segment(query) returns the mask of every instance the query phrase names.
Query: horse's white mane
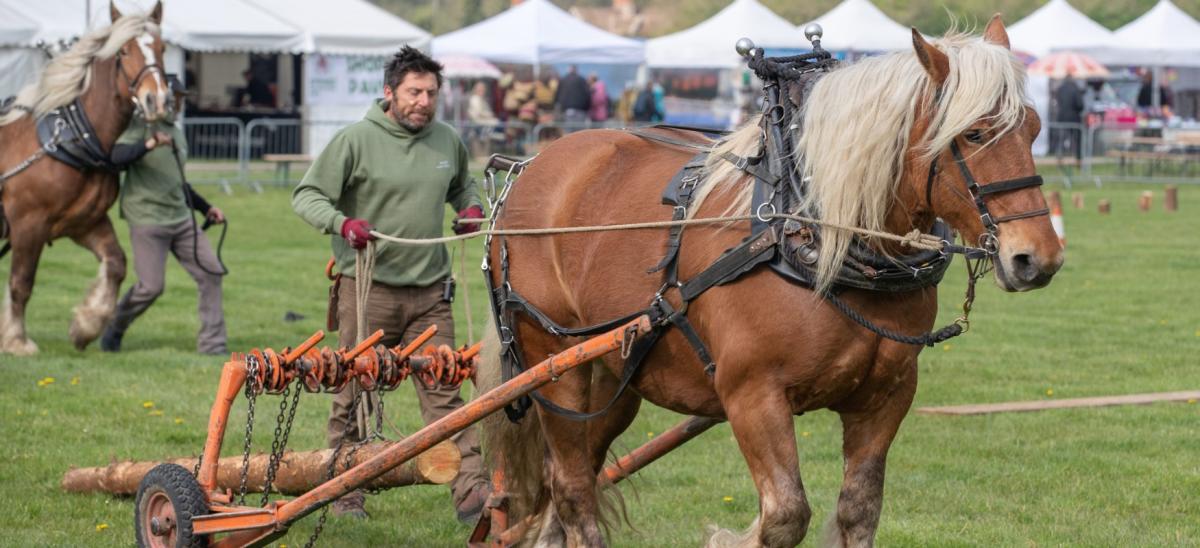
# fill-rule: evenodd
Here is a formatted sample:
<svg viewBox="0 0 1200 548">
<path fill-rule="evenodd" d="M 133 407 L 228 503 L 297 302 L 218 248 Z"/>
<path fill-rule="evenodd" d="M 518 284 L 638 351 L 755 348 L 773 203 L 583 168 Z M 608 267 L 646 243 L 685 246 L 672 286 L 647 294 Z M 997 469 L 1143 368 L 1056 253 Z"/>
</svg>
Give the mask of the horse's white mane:
<svg viewBox="0 0 1200 548">
<path fill-rule="evenodd" d="M 49 112 L 72 102 L 89 88 L 91 81 L 90 65 L 94 59 L 105 59 L 113 57 L 124 43 L 147 32 L 157 34 L 160 30 L 148 15 L 124 15 L 110 26 L 99 29 L 85 35 L 68 50 L 56 57 L 47 64 L 38 80 L 24 87 L 17 96 L 15 104 L 30 108 L 35 119 Z M 19 109 L 13 109 L 0 118 L 0 126 L 7 125 L 27 114 Z"/>
<path fill-rule="evenodd" d="M 830 223 L 881 231 L 904 170 L 905 155 L 918 110 L 931 113 L 929 127 L 918 145 L 923 154 L 932 156 L 946 149 L 955 137 L 980 121 L 986 122 L 996 137 L 1023 124 L 1026 104 L 1024 67 L 1007 48 L 965 34 L 953 33 L 931 43 L 948 56 L 950 73 L 941 90 L 941 100 L 934 105 L 935 92 L 927 73 L 912 50 L 871 57 L 824 75 L 813 87 L 802 110 L 796 153 L 802 177 L 810 179 L 808 199 L 798 208 L 811 210 Z M 705 177 L 695 195 L 693 213 L 710 193 L 722 187 L 739 192 L 727 212 L 748 211 L 752 189 L 745 174 L 720 157 L 726 151 L 745 157 L 756 153 L 759 141 L 758 117 L 719 143 L 705 164 Z M 827 289 L 845 256 L 853 234 L 846 231 L 827 228 L 822 230 L 822 244 L 817 265 L 817 290 Z"/>
</svg>

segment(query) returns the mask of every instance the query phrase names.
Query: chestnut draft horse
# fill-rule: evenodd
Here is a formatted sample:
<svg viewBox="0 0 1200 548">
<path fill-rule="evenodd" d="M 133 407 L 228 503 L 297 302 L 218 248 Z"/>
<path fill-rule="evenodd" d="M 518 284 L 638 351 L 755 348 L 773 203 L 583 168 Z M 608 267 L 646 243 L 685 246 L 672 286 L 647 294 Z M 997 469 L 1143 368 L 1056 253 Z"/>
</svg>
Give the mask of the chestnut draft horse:
<svg viewBox="0 0 1200 548">
<path fill-rule="evenodd" d="M 728 284 L 713 287 L 692 302 L 686 314 L 717 365 L 711 378 L 678 328 L 671 327 L 646 358 L 630 386 L 603 415 L 580 423 L 537 403 L 532 413 L 515 426 L 502 418 L 487 423 L 490 454 L 502 464 L 513 507 L 509 519 L 527 524 L 540 545 L 603 546 L 597 476 L 611 442 L 632 422 L 642 399 L 679 413 L 727 419 L 759 492 L 759 516 L 743 535 L 726 531 L 710 537 L 750 546 L 794 546 L 806 536 L 811 513 L 800 475 L 793 416 L 826 407 L 840 414 L 844 429 L 844 480 L 827 539 L 836 545 L 871 546 L 881 514 L 886 454 L 915 395 L 919 346 L 887 339 L 859 326 L 817 293 L 760 267 Z M 1007 292 L 1044 287 L 1063 263 L 1063 252 L 1045 212 L 1041 190 L 1014 181 L 1037 181 L 1030 147 L 1041 126 L 1024 93 L 1025 70 L 1008 49 L 1008 34 L 997 16 L 981 38 L 955 34 L 929 43 L 913 30 L 914 50 L 875 57 L 827 73 L 811 90 L 799 117 L 796 153 L 814 208 L 824 221 L 903 234 L 918 229 L 928 233 L 939 217 L 972 243 L 989 239 L 996 283 Z M 664 186 L 695 152 L 612 129 L 573 133 L 543 150 L 512 186 L 494 225 L 499 229 L 608 225 L 670 219 L 673 210 L 659 201 Z M 644 308 L 663 285 L 663 273 L 648 274 L 667 249 L 666 229 L 508 237 L 490 245 L 491 283 L 501 284 L 502 260 L 511 287 L 560 326 L 589 327 Z M 717 144 L 692 212 L 698 219 L 749 211 L 751 178 L 739 170 L 722 168 L 721 151 L 754 157 L 762 130 L 752 124 Z M 930 331 L 937 312 L 936 286 L 901 292 L 839 291 L 838 298 L 875 325 L 910 335 Z M 577 369 L 539 390 L 540 397 L 570 411 L 597 411 L 614 395 L 625 364 L 615 355 Z M 731 224 L 688 226 L 678 257 L 679 280 L 689 280 L 748 235 L 744 221 Z M 521 313 L 514 326 L 525 363 L 534 363 L 569 346 L 573 339 L 552 334 Z M 828 287 L 846 251 L 850 235 L 825 227 L 816 287 Z M 974 197 L 984 198 L 992 219 L 982 216 Z M 481 378 L 481 389 L 496 381 Z"/>
<path fill-rule="evenodd" d="M 162 69 L 163 47 L 159 30 L 163 6 L 159 2 L 149 15 L 123 15 L 111 5 L 112 26 L 89 33 L 46 66 L 38 82 L 24 88 L 8 111 L 0 117 L 0 226 L 7 219 L 12 256 L 11 268 L 0 318 L 0 352 L 25 355 L 37 352 L 37 346 L 26 334 L 25 317 L 43 247 L 57 238 L 67 237 L 93 252 L 100 262 L 98 277 L 75 312 L 69 333 L 75 348 L 82 349 L 96 338 L 115 310 L 117 292 L 126 272 L 125 258 L 107 213 L 119 193 L 117 173 L 105 168 L 114 142 L 127 127 L 136 107 L 149 122 L 159 119 L 167 107 L 168 89 Z M 38 138 L 38 120 L 60 121 L 49 145 Z M 59 150 L 80 159 L 81 167 L 74 167 L 54 157 Z"/>
</svg>

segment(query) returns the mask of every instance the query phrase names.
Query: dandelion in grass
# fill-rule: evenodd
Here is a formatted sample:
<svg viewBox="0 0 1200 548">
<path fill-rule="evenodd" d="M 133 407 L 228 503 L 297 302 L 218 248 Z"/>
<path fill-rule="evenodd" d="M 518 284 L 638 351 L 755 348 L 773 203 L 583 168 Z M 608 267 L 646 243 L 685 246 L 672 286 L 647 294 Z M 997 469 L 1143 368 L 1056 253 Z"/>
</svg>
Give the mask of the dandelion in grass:
<svg viewBox="0 0 1200 548">
<path fill-rule="evenodd" d="M 52 377 L 46 377 L 39 380 L 37 383 L 38 386 L 41 387 L 47 386 L 53 384 L 56 380 Z"/>
<path fill-rule="evenodd" d="M 802 431 L 801 434 L 802 437 L 806 438 L 811 436 L 811 432 L 807 431 Z"/>
<path fill-rule="evenodd" d="M 97 532 L 102 532 L 109 528 L 109 525 L 106 523 L 100 523 L 95 526 L 96 533 Z"/>
<path fill-rule="evenodd" d="M 1194 398 L 1193 398 L 1186 400 L 1186 403 L 1190 404 L 1194 404 L 1198 401 Z"/>
<path fill-rule="evenodd" d="M 79 385 L 80 383 L 80 377 L 76 376 L 71 378 L 70 384 L 74 386 L 75 385 Z"/>
<path fill-rule="evenodd" d="M 733 501 L 733 497 L 731 496 L 724 496 L 722 500 L 726 503 L 730 503 Z"/>
<path fill-rule="evenodd" d="M 655 434 L 654 432 L 650 431 L 651 432 L 647 432 L 647 438 L 653 438 Z"/>
<path fill-rule="evenodd" d="M 156 410 L 152 410 L 149 412 L 149 416 L 155 416 L 155 417 L 164 415 L 162 414 L 164 413 L 160 410 L 154 409 Z"/>
<path fill-rule="evenodd" d="M 942 346 L 942 350 L 944 351 L 948 351 L 951 350 L 952 346 L 951 344 L 943 344 Z"/>
<path fill-rule="evenodd" d="M 1052 388 L 1048 388 L 1045 393 L 1047 397 L 1053 397 L 1054 395 L 1054 391 Z"/>
<path fill-rule="evenodd" d="M 180 425 L 184 423 L 184 419 L 177 417 L 174 419 L 174 423 L 178 425 Z"/>
<path fill-rule="evenodd" d="M 150 409 L 154 407 L 154 405 L 155 405 L 153 401 L 146 401 L 142 403 L 142 407 L 146 409 Z"/>
</svg>

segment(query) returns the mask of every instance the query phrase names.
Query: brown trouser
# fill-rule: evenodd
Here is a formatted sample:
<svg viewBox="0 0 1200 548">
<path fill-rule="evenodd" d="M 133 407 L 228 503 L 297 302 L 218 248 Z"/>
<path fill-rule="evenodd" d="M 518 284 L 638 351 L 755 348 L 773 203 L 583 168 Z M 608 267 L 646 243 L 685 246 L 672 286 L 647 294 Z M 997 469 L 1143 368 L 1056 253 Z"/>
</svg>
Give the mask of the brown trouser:
<svg viewBox="0 0 1200 548">
<path fill-rule="evenodd" d="M 111 328 L 122 335 L 137 317 L 144 313 L 163 292 L 167 252 L 171 252 L 196 283 L 198 288 L 198 311 L 201 326 L 197 338 L 197 351 L 208 354 L 226 352 L 226 331 L 222 305 L 222 275 L 211 274 L 222 270 L 207 238 L 191 220 L 185 220 L 180 223 L 167 225 L 130 225 L 130 236 L 137 282 L 127 291 L 118 304 Z"/>
<path fill-rule="evenodd" d="M 391 347 L 414 339 L 430 325 L 437 324 L 438 331 L 429 344 L 454 346 L 455 340 L 451 304 L 442 300 L 442 285 L 438 283 L 428 287 L 397 287 L 374 283 L 370 291 L 366 315 L 370 333 L 382 328 L 385 334 L 381 344 Z M 482 474 L 480 447 L 475 428 L 471 427 L 461 432 L 453 438 L 462 455 L 460 474 L 449 484 L 456 506 L 470 494 L 472 486 L 486 481 Z M 327 437 L 330 447 L 335 447 L 344 440 L 348 443 L 361 439 L 350 409 L 357 387 L 355 383 L 334 398 L 327 428 Z M 426 425 L 442 417 L 463 405 L 458 388 L 439 387 L 428 389 L 412 377 L 421 409 L 422 418 Z M 338 295 L 339 346 L 350 347 L 356 343 L 356 314 L 355 279 L 346 277 L 341 280 Z"/>
</svg>

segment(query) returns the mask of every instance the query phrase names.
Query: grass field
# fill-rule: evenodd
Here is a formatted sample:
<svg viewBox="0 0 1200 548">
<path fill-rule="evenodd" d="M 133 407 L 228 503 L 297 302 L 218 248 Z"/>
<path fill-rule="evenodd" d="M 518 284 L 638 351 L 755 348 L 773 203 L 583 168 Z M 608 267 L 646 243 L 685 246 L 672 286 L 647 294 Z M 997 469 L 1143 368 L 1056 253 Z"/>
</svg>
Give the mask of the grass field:
<svg viewBox="0 0 1200 548">
<path fill-rule="evenodd" d="M 878 543 L 883 546 L 1200 546 L 1200 403 L 1184 403 L 955 418 L 910 414 L 892 450 Z M 1066 265 L 1049 288 L 1026 294 L 1004 294 L 989 283 L 980 290 L 969 334 L 923 352 L 916 406 L 1061 398 L 1200 388 L 1200 258 L 1195 239 L 1200 232 L 1200 187 L 1182 187 L 1179 213 L 1163 213 L 1160 187 L 1130 185 L 1078 187 L 1088 208 L 1065 211 L 1069 244 Z M 133 543 L 132 499 L 67 494 L 58 485 L 69 467 L 104 465 L 112 459 L 155 459 L 199 452 L 222 359 L 194 355 L 195 287 L 173 260 L 168 268 L 167 293 L 128 332 L 123 353 L 75 352 L 67 338 L 68 315 L 96 273 L 91 255 L 63 240 L 45 252 L 29 315 L 29 332 L 42 348 L 35 358 L 0 357 L 0 546 L 127 546 Z M 322 274 L 329 242 L 291 214 L 285 191 L 219 193 L 205 192 L 232 220 L 224 257 L 232 272 L 224 284 L 230 350 L 293 345 L 323 326 L 327 285 Z M 728 428 L 723 424 L 636 476 L 624 488 L 633 526 L 620 529 L 612 540 L 615 546 L 697 546 L 706 524 L 745 528 L 757 513 L 756 493 Z M 369 499 L 372 519 L 364 523 L 331 518 L 320 543 L 327 546 L 461 546 L 469 529 L 455 521 L 446 487 L 424 486 L 394 490 Z M 831 412 L 816 412 L 795 420 L 802 469 L 815 515 L 808 545 L 814 545 L 838 495 L 841 469 L 839 422 Z M 305 395 L 290 446 L 309 450 L 322 446 L 327 396 Z M 648 406 L 617 447 L 625 451 L 679 421 L 679 416 Z M 412 389 L 405 387 L 387 397 L 397 427 L 409 433 L 420 426 Z M 952 318 L 962 298 L 963 276 L 960 261 L 943 283 L 941 324 Z M 475 244 L 469 263 L 470 301 L 477 335 L 486 310 Z M 277 398 L 260 399 L 256 449 L 267 450 Z M 238 454 L 245 407 L 238 404 L 225 454 Z M 310 516 L 279 543 L 302 546 L 316 521 Z M 1138 213 L 1135 199 L 1146 188 L 1157 192 L 1154 212 Z M 1100 217 L 1094 206 L 1101 197 L 1113 200 L 1113 214 Z M 459 335 L 467 338 L 460 292 Z M 305 316 L 300 322 L 284 322 L 288 311 Z"/>
</svg>

